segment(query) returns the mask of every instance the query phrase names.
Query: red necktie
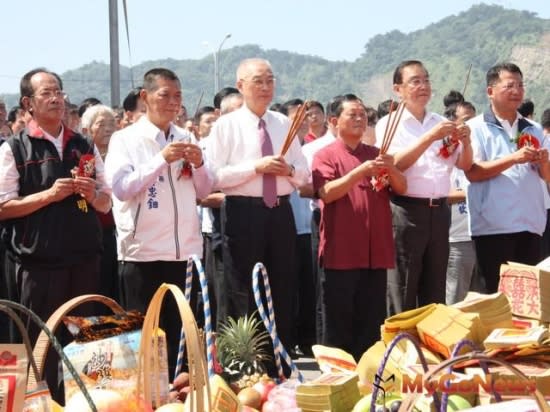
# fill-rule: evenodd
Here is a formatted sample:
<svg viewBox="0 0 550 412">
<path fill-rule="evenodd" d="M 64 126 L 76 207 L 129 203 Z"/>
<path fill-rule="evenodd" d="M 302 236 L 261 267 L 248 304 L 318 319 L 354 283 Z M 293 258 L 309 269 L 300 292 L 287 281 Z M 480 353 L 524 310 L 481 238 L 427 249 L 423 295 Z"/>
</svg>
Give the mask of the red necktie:
<svg viewBox="0 0 550 412">
<path fill-rule="evenodd" d="M 263 176 L 263 191 L 262 189 L 264 203 L 265 203 L 267 207 L 271 208 L 275 206 L 277 202 L 276 175 L 264 173 Z M 262 157 L 265 156 L 273 155 L 273 149 L 271 140 L 266 128 L 265 121 L 261 118 L 258 126 L 262 152 Z"/>
</svg>

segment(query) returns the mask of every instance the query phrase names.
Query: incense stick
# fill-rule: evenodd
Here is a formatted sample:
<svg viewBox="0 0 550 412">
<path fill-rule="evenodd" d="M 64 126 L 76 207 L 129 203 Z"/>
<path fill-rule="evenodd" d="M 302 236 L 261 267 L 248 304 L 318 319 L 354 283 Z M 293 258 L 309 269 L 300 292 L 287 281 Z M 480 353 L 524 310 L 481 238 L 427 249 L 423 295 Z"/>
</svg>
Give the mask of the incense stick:
<svg viewBox="0 0 550 412">
<path fill-rule="evenodd" d="M 388 114 L 388 118 L 384 132 L 384 133 L 380 149 L 380 151 L 382 154 L 385 147 L 386 147 L 387 143 L 386 144 L 390 124 L 392 119 L 392 115 L 394 104 L 393 105 L 393 100 L 390 100 L 389 110 Z"/>
<path fill-rule="evenodd" d="M 281 149 L 280 155 L 284 156 L 290 147 L 297 133 L 298 128 L 299 128 L 304 120 L 306 115 L 307 109 L 309 105 L 308 101 L 307 101 L 300 105 L 293 119 L 290 127 Z"/>
<path fill-rule="evenodd" d="M 462 95 L 464 98 L 465 96 L 466 90 L 469 82 L 472 66 L 472 64 L 470 64 L 467 74 L 463 90 Z"/>
<path fill-rule="evenodd" d="M 405 108 L 405 102 L 400 102 L 397 106 L 394 116 L 392 118 L 393 106 L 393 100 L 390 106 L 390 111 L 388 115 L 388 121 L 386 125 L 385 131 L 380 149 L 380 154 L 386 153 L 390 146 L 396 131 L 402 115 Z"/>
</svg>

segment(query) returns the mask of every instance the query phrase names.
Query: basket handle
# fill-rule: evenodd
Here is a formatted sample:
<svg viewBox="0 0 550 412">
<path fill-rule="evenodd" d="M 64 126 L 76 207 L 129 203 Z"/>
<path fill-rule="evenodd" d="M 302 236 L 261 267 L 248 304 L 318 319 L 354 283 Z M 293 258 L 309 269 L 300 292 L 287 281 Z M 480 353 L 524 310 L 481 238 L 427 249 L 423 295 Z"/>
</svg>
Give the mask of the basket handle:
<svg viewBox="0 0 550 412">
<path fill-rule="evenodd" d="M 435 368 L 431 370 L 424 376 L 423 381 L 429 381 L 435 375 L 447 368 L 459 363 L 472 360 L 476 360 L 505 367 L 522 380 L 527 382 L 529 378 L 515 366 L 501 359 L 496 358 L 492 358 L 480 352 L 473 352 L 452 358 L 438 364 Z M 403 401 L 399 410 L 401 412 L 407 412 L 412 410 L 421 393 L 410 393 Z M 550 412 L 550 408 L 546 402 L 544 397 L 540 391 L 536 388 L 532 395 L 539 407 L 539 410 L 543 412 Z"/>
<path fill-rule="evenodd" d="M 285 363 L 291 368 L 291 373 L 296 375 L 299 382 L 304 382 L 303 376 L 292 360 L 279 338 L 276 329 L 275 318 L 271 292 L 268 276 L 265 266 L 259 261 L 254 267 L 252 275 L 254 297 L 259 314 L 273 342 L 276 366 L 281 379 L 285 379 L 282 368 L 281 359 L 284 359 Z M 264 286 L 268 310 L 268 313 L 266 313 L 259 286 L 259 275 L 262 274 L 262 279 Z"/>
<path fill-rule="evenodd" d="M 392 340 L 386 349 L 381 363 L 377 371 L 373 384 L 373 390 L 371 400 L 371 410 L 375 411 L 375 404 L 378 397 L 379 390 L 383 390 L 381 383 L 382 376 L 391 353 L 401 340 L 407 340 L 411 342 L 417 353 L 425 374 L 428 372 L 427 362 L 421 349 L 420 344 L 416 337 L 406 332 L 401 332 Z M 436 410 L 441 409 L 439 397 L 434 392 L 434 397 L 433 397 Z"/>
<path fill-rule="evenodd" d="M 31 318 L 40 328 L 47 337 L 65 365 L 77 384 L 85 398 L 90 408 L 91 412 L 98 412 L 98 411 L 88 391 L 78 373 L 65 354 L 57 339 L 44 322 L 33 312 L 31 310 L 20 304 L 15 302 L 4 300 L 0 300 L 0 306 L 4 305 L 11 308 L 19 310 Z M 30 375 L 27 383 L 31 382 Z M 34 379 L 37 376 L 33 376 Z"/>
<path fill-rule="evenodd" d="M 47 328 L 55 334 L 57 328 L 62 321 L 63 317 L 82 304 L 90 302 L 94 302 L 101 303 L 110 308 L 116 314 L 121 314 L 125 312 L 123 308 L 114 300 L 105 296 L 92 294 L 77 296 L 66 302 L 57 309 L 50 317 L 46 323 Z M 33 350 L 33 355 L 37 365 L 38 374 L 32 373 L 29 376 L 29 382 L 32 383 L 42 379 L 46 357 L 50 346 L 50 340 L 43 329 L 39 335 Z"/>
<path fill-rule="evenodd" d="M 160 377 L 158 352 L 158 340 L 155 335 L 159 328 L 160 311 L 165 294 L 170 290 L 177 304 L 186 338 L 186 344 L 188 359 L 190 384 L 191 390 L 188 401 L 192 412 L 204 412 L 206 405 L 208 412 L 212 410 L 210 385 L 208 378 L 207 364 L 203 348 L 200 341 L 198 328 L 192 311 L 182 291 L 176 285 L 163 283 L 152 297 L 144 319 L 138 362 L 138 385 L 137 389 L 138 397 L 142 392 L 145 400 L 148 405 L 152 404 L 151 385 L 152 378 L 157 386 L 155 392 L 156 397 L 155 401 L 158 406 L 160 402 Z M 153 367 L 150 366 L 153 361 Z"/>
<path fill-rule="evenodd" d="M 193 264 L 197 267 L 203 301 L 204 323 L 204 327 L 206 335 L 206 352 L 208 364 L 208 374 L 211 378 L 215 373 L 215 366 L 214 368 L 215 357 L 214 340 L 212 328 L 211 311 L 209 296 L 207 279 L 201 261 L 197 255 L 193 255 L 188 258 L 185 286 L 185 297 L 189 303 L 191 300 L 191 295 L 193 272 Z M 178 353 L 174 377 L 174 381 L 181 371 L 183 365 L 183 361 L 185 345 L 185 333 L 182 326 L 179 345 Z"/>
<path fill-rule="evenodd" d="M 0 304 L 0 310 L 6 313 L 16 325 L 19 331 L 26 349 L 27 354 L 29 358 L 29 363 L 33 373 L 36 375 L 38 372 L 37 366 L 32 352 L 32 346 L 27 332 L 25 326 L 22 321 L 19 315 L 13 310 L 9 307 L 2 304 Z"/>
</svg>

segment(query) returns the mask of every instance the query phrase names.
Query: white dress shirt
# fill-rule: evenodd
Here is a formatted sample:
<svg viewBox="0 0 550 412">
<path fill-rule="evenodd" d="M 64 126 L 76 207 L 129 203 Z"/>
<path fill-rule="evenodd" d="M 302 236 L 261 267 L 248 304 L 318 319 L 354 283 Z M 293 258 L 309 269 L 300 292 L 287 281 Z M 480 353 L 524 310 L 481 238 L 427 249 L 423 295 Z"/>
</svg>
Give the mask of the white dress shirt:
<svg viewBox="0 0 550 412">
<path fill-rule="evenodd" d="M 439 155 L 439 151 L 443 146 L 442 140 L 437 140 L 431 144 L 417 160 L 408 169 L 403 172 L 407 180 L 407 189 L 406 196 L 422 198 L 439 198 L 448 196 L 450 189 L 450 176 L 459 154 L 463 150 L 460 144 L 450 157 L 446 158 Z M 422 122 L 418 121 L 409 111 L 405 109 L 388 150 L 388 154 L 394 154 L 408 148 L 422 136 L 438 124 L 446 119 L 438 114 L 427 112 Z M 380 148 L 383 138 L 388 118 L 388 114 L 376 123 L 376 146 Z"/>
<path fill-rule="evenodd" d="M 240 109 L 220 117 L 214 125 L 210 134 L 209 155 L 211 168 L 214 174 L 214 187 L 227 195 L 240 196 L 262 197 L 263 175 L 255 172 L 255 163 L 262 158 L 262 152 L 258 129 L 260 118 L 247 108 L 245 103 Z M 309 175 L 309 171 L 298 140 L 294 139 L 285 157 L 286 162 L 295 167 L 294 176 L 277 176 L 277 196 L 289 195 L 296 187 L 301 186 L 307 182 Z M 271 138 L 274 154 L 277 155 L 280 151 L 290 126 L 288 118 L 280 113 L 267 111 L 262 117 L 266 124 L 266 128 Z"/>
<path fill-rule="evenodd" d="M 311 171 L 312 167 L 313 160 L 316 153 L 323 148 L 334 142 L 336 138 L 328 128 L 326 132 L 323 136 L 318 138 L 313 141 L 302 146 L 302 152 L 306 159 L 309 170 Z M 310 208 L 312 211 L 320 207 L 319 200 L 317 199 L 310 199 Z M 311 176 L 309 181 L 311 184 Z"/>
</svg>

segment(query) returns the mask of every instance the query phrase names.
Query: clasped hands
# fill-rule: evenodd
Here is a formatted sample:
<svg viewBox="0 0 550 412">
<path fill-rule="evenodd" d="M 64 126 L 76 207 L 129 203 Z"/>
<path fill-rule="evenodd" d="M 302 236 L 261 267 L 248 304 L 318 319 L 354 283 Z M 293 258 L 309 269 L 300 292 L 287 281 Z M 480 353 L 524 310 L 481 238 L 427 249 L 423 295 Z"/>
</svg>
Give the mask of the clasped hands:
<svg viewBox="0 0 550 412">
<path fill-rule="evenodd" d="M 395 167 L 394 156 L 387 154 L 379 154 L 375 159 L 367 161 L 358 166 L 365 176 L 378 176 L 384 173 L 388 173 L 390 175 L 395 171 Z"/>
<path fill-rule="evenodd" d="M 532 163 L 541 164 L 549 161 L 549 151 L 545 148 L 540 148 L 538 149 L 527 145 L 516 151 L 513 155 L 515 163 Z"/>
<path fill-rule="evenodd" d="M 185 160 L 191 164 L 196 168 L 200 167 L 203 163 L 202 150 L 198 145 L 181 141 L 178 141 L 167 144 L 162 150 L 162 154 L 165 159 L 167 163 L 171 163 L 175 161 L 181 160 Z"/>
<path fill-rule="evenodd" d="M 255 169 L 256 173 L 261 174 L 271 174 L 281 176 L 287 176 L 291 175 L 292 171 L 292 167 L 286 161 L 283 156 L 279 155 L 274 155 L 270 156 L 265 156 L 258 160 L 255 165 Z"/>
<path fill-rule="evenodd" d="M 96 199 L 96 182 L 94 178 L 77 176 L 74 178 L 61 178 L 57 179 L 49 190 L 54 202 L 60 201 L 73 194 L 78 194 L 90 204 Z"/>
<path fill-rule="evenodd" d="M 432 129 L 432 141 L 440 140 L 448 136 L 450 136 L 460 142 L 466 147 L 470 145 L 470 135 L 471 131 L 468 125 L 460 121 L 450 121 L 446 120 L 441 122 Z"/>
</svg>

